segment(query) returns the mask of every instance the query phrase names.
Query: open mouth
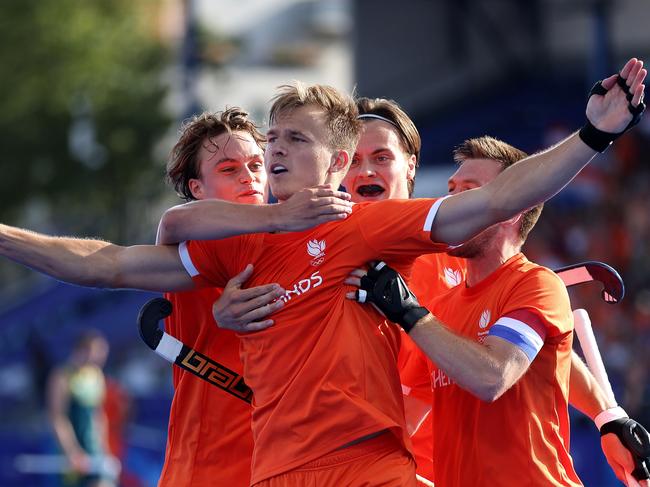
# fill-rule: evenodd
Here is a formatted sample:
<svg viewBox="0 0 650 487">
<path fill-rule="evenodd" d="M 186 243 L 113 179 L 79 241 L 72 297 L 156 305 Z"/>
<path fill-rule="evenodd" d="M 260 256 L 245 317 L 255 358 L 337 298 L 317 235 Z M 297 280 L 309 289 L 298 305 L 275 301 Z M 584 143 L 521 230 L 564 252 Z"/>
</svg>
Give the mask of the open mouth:
<svg viewBox="0 0 650 487">
<path fill-rule="evenodd" d="M 357 187 L 356 191 L 360 196 L 365 197 L 375 197 L 380 195 L 385 192 L 384 188 L 378 185 L 371 184 L 369 185 L 364 185 Z"/>
<path fill-rule="evenodd" d="M 280 164 L 273 164 L 270 169 L 270 172 L 275 175 L 283 173 L 288 172 L 287 168 L 284 165 Z"/>
</svg>

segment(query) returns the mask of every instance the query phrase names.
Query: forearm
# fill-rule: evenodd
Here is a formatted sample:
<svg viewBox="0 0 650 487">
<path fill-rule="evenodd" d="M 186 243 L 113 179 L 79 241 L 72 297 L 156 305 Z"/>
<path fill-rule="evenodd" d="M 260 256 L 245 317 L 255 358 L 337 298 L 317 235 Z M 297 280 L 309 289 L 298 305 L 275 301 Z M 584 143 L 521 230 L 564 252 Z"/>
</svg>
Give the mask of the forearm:
<svg viewBox="0 0 650 487">
<path fill-rule="evenodd" d="M 66 456 L 70 457 L 83 451 L 77 439 L 71 424 L 67 417 L 60 415 L 52 415 L 50 419 L 58 442 Z"/>
<path fill-rule="evenodd" d="M 542 203 L 556 194 L 573 179 L 584 166 L 597 154 L 583 142 L 576 133 L 551 148 L 522 160 L 504 170 L 494 179 L 480 188 L 451 196 L 441 206 L 432 226 L 431 235 L 434 241 L 456 245 L 466 241 L 491 225 L 512 218 L 523 211 Z"/>
<path fill-rule="evenodd" d="M 104 287 L 110 284 L 115 269 L 114 258 L 117 246 L 105 241 L 62 237 L 52 237 L 25 230 L 4 225 L 0 225 L 0 254 L 20 264 L 60 280 L 76 284 L 97 287 Z"/>
<path fill-rule="evenodd" d="M 490 190 L 490 200 L 493 204 L 492 211 L 497 214 L 500 221 L 510 218 L 522 211 L 544 202 L 556 194 L 570 182 L 591 160 L 597 153 L 588 147 L 580 138 L 576 132 L 563 141 L 553 147 L 522 160 L 506 169 L 497 178 L 483 187 Z"/>
<path fill-rule="evenodd" d="M 145 245 L 126 247 L 118 246 L 106 241 L 65 237 L 52 237 L 16 228 L 0 225 L 0 254 L 28 267 L 62 281 L 84 286 L 106 288 L 126 288 L 156 291 L 172 291 L 193 288 L 192 280 L 183 267 L 175 246 L 149 246 Z"/>
<path fill-rule="evenodd" d="M 254 205 L 240 204 L 219 200 L 202 200 L 188 203 L 170 208 L 166 211 L 161 220 L 158 232 L 158 244 L 173 244 L 188 240 L 216 240 L 238 235 L 251 233 L 276 231 L 280 229 L 276 223 L 275 205 Z"/>
<path fill-rule="evenodd" d="M 575 408 L 592 419 L 599 413 L 609 408 L 613 408 L 617 405 L 610 402 L 607 396 L 582 360 L 575 352 L 572 351 L 569 393 L 569 402 Z"/>
<path fill-rule="evenodd" d="M 447 376 L 461 387 L 482 400 L 490 402 L 495 400 L 503 394 L 521 375 L 510 364 L 500 359 L 497 352 L 488 344 L 481 344 L 455 334 L 447 328 L 434 315 L 430 314 L 420 320 L 411 331 L 409 335 L 426 354 Z"/>
</svg>

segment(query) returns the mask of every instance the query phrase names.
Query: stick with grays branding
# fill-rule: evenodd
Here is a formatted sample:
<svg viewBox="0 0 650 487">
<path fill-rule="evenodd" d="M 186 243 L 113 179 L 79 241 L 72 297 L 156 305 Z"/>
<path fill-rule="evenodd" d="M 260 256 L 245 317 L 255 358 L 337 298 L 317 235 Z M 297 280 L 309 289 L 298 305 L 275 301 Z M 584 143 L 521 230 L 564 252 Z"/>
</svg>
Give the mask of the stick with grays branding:
<svg viewBox="0 0 650 487">
<path fill-rule="evenodd" d="M 158 322 L 171 314 L 172 310 L 172 304 L 164 298 L 154 298 L 145 304 L 140 311 L 138 318 L 138 327 L 141 338 L 151 349 L 168 361 L 244 401 L 250 403 L 252 399 L 252 391 L 245 383 L 240 375 L 197 351 L 161 330 L 158 326 Z M 624 288 L 619 275 L 614 269 L 604 263 L 596 262 L 586 262 L 561 268 L 555 271 L 567 287 L 596 280 L 604 284 L 603 299 L 613 304 L 621 300 L 624 294 Z"/>
<path fill-rule="evenodd" d="M 242 376 L 221 364 L 202 354 L 161 330 L 158 326 L 158 322 L 172 314 L 172 303 L 164 298 L 154 298 L 146 303 L 141 309 L 137 320 L 139 332 L 142 339 L 152 350 L 165 359 L 198 377 L 248 403 L 252 401 L 252 390 L 246 385 Z"/>
</svg>

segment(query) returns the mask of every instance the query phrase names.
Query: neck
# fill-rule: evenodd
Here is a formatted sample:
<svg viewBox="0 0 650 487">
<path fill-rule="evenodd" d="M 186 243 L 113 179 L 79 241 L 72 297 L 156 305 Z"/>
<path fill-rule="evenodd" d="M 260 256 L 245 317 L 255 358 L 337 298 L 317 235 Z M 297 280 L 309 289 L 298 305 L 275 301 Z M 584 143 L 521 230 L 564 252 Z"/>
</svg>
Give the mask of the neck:
<svg viewBox="0 0 650 487">
<path fill-rule="evenodd" d="M 479 283 L 504 264 L 508 260 L 515 255 L 520 252 L 521 245 L 503 241 L 501 245 L 495 246 L 485 251 L 484 255 L 477 257 L 466 259 L 467 266 L 466 287 L 472 287 Z"/>
</svg>

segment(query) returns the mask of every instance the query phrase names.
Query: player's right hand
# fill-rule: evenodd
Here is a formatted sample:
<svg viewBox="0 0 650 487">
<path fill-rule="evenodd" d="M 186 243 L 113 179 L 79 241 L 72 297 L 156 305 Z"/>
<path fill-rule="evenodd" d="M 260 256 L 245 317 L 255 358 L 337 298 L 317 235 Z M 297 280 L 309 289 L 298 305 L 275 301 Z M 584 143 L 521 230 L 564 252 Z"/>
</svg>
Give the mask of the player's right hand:
<svg viewBox="0 0 650 487">
<path fill-rule="evenodd" d="M 213 315 L 217 325 L 221 328 L 234 330 L 239 333 L 245 333 L 262 330 L 274 325 L 273 319 L 263 319 L 281 308 L 285 303 L 279 298 L 287 292 L 278 284 L 271 284 L 244 289 L 241 288 L 253 273 L 253 265 L 249 263 L 243 271 L 229 280 L 220 297 L 213 305 Z"/>
<path fill-rule="evenodd" d="M 90 456 L 80 449 L 79 451 L 68 455 L 68 459 L 70 463 L 70 467 L 74 472 L 79 473 L 89 473 L 91 466 L 91 460 Z"/>
<path fill-rule="evenodd" d="M 624 418 L 619 420 L 607 423 L 601 427 L 601 446 L 608 462 L 618 479 L 626 485 L 633 486 L 650 487 L 650 479 L 648 479 L 648 434 L 644 427 L 632 419 Z M 612 430 L 607 434 L 603 434 L 603 428 L 620 421 L 625 422 L 625 426 L 631 423 L 635 428 L 627 431 L 633 431 L 632 436 L 626 436 L 621 429 L 616 431 Z M 641 480 L 637 480 L 632 472 L 636 470 Z M 636 463 L 633 456 L 634 451 L 637 456 L 639 464 Z M 632 444 L 626 443 L 632 440 Z M 625 442 L 621 440 L 625 438 Z"/>
<path fill-rule="evenodd" d="M 590 96 L 587 106 L 586 114 L 589 121 L 599 130 L 613 134 L 619 134 L 623 132 L 631 121 L 633 116 L 628 107 L 628 100 L 625 93 L 617 83 L 618 74 L 602 80 L 602 85 L 607 91 L 603 96 Z M 632 98 L 629 102 L 633 107 L 637 107 L 642 101 L 645 87 L 644 82 L 647 72 L 643 67 L 643 61 L 632 57 L 625 65 L 620 72 L 620 76 L 624 79 Z"/>
<path fill-rule="evenodd" d="M 274 206 L 276 217 L 275 227 L 280 231 L 302 231 L 327 222 L 346 219 L 352 211 L 351 194 L 336 190 L 328 184 L 302 189 L 281 204 Z"/>
</svg>

